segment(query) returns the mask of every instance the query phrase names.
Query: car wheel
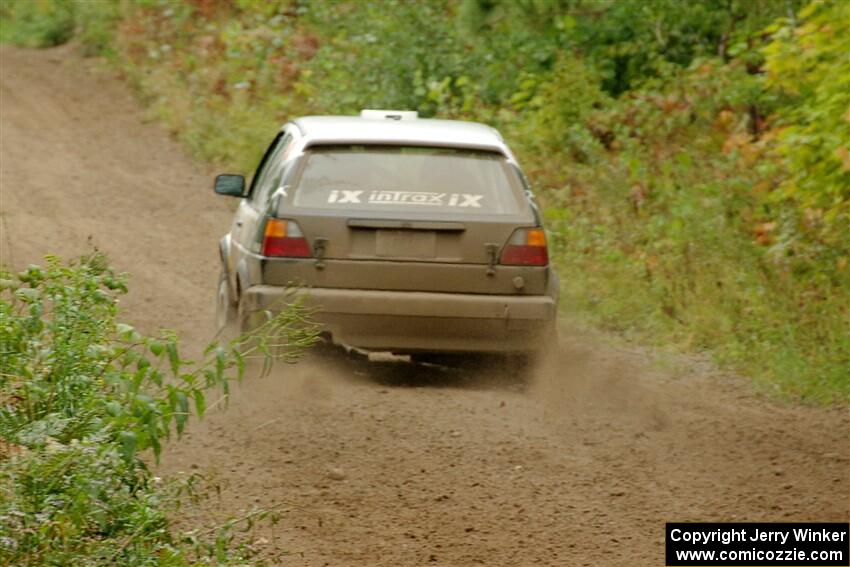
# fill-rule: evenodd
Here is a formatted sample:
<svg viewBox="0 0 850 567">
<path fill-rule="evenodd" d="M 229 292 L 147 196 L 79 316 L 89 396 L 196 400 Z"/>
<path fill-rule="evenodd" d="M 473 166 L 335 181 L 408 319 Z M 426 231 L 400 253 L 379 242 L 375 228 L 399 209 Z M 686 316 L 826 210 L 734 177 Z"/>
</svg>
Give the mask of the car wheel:
<svg viewBox="0 0 850 567">
<path fill-rule="evenodd" d="M 226 338 L 230 338 L 237 333 L 236 325 L 238 316 L 238 309 L 237 304 L 231 296 L 230 288 L 226 273 L 223 270 L 219 278 L 216 302 L 216 318 L 217 332 Z"/>
</svg>

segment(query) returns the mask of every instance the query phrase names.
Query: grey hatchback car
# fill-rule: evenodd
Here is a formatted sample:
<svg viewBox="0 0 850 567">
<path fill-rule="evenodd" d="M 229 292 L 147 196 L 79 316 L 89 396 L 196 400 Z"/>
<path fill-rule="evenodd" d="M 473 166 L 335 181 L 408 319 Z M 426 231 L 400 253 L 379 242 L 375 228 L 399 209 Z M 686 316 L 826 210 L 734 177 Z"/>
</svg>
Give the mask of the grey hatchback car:
<svg viewBox="0 0 850 567">
<path fill-rule="evenodd" d="M 549 261 L 541 215 L 516 160 L 496 129 L 479 123 L 418 118 L 415 112 L 372 110 L 357 116 L 312 116 L 292 120 L 282 127 L 263 157 L 249 187 L 239 175 L 218 175 L 214 191 L 242 199 L 229 232 L 220 241 L 221 273 L 217 298 L 218 326 L 236 325 L 243 330 L 251 326 L 255 313 L 272 310 L 294 295 L 317 309 L 316 317 L 329 341 L 356 349 L 418 355 L 462 353 L 536 353 L 554 336 L 559 284 Z"/>
</svg>

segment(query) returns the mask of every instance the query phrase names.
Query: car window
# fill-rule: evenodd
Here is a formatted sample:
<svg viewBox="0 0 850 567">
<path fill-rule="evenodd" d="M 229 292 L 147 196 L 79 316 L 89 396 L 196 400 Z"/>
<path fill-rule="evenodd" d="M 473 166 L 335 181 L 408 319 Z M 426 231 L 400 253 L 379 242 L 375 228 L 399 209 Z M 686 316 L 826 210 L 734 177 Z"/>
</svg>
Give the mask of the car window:
<svg viewBox="0 0 850 567">
<path fill-rule="evenodd" d="M 512 214 L 520 211 L 521 184 L 515 173 L 501 154 L 467 149 L 423 147 L 346 145 L 313 147 L 307 152 L 305 164 L 295 188 L 293 204 L 300 207 L 364 210 L 437 212 L 451 214 Z"/>
<path fill-rule="evenodd" d="M 292 147 L 293 137 L 290 133 L 280 137 L 263 164 L 262 169 L 258 174 L 257 180 L 254 186 L 251 199 L 258 207 L 262 207 L 267 201 L 271 195 L 279 186 L 283 172 L 288 150 Z"/>
<path fill-rule="evenodd" d="M 274 139 L 272 143 L 264 154 L 252 178 L 249 189 L 249 196 L 253 197 L 260 180 L 264 177 L 264 173 L 270 161 L 271 156 L 276 152 L 284 135 L 283 133 L 279 133 Z"/>
</svg>

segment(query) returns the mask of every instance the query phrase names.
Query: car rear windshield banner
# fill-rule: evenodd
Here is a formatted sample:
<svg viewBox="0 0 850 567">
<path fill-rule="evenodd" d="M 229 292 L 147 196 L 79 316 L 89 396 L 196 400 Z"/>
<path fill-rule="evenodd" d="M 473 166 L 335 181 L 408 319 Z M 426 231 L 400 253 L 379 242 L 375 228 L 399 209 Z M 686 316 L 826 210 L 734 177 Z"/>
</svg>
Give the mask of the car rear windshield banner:
<svg viewBox="0 0 850 567">
<path fill-rule="evenodd" d="M 666 563 L 667 567 L 682 566 L 757 566 L 761 567 L 780 566 L 850 566 L 850 530 L 847 523 L 666 523 Z"/>
<path fill-rule="evenodd" d="M 374 204 L 405 204 L 444 207 L 463 207 L 481 208 L 484 195 L 480 194 L 458 193 L 446 193 L 419 191 L 404 191 L 382 190 L 367 191 L 357 190 L 331 190 L 327 199 L 328 204 L 359 204 L 363 203 Z"/>
</svg>

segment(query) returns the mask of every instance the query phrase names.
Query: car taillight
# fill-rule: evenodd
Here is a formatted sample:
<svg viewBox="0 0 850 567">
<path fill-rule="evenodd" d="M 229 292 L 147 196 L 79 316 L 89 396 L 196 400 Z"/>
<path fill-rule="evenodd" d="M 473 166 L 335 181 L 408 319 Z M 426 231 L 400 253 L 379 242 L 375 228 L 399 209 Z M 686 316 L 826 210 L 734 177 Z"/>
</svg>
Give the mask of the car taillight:
<svg viewBox="0 0 850 567">
<path fill-rule="evenodd" d="M 544 230 L 537 228 L 531 229 L 517 229 L 513 234 L 501 253 L 500 264 L 506 265 L 544 266 L 548 264 L 548 253 Z"/>
<path fill-rule="evenodd" d="M 271 218 L 266 221 L 262 249 L 262 255 L 272 257 L 312 257 L 309 244 L 297 223 L 293 221 Z"/>
</svg>

